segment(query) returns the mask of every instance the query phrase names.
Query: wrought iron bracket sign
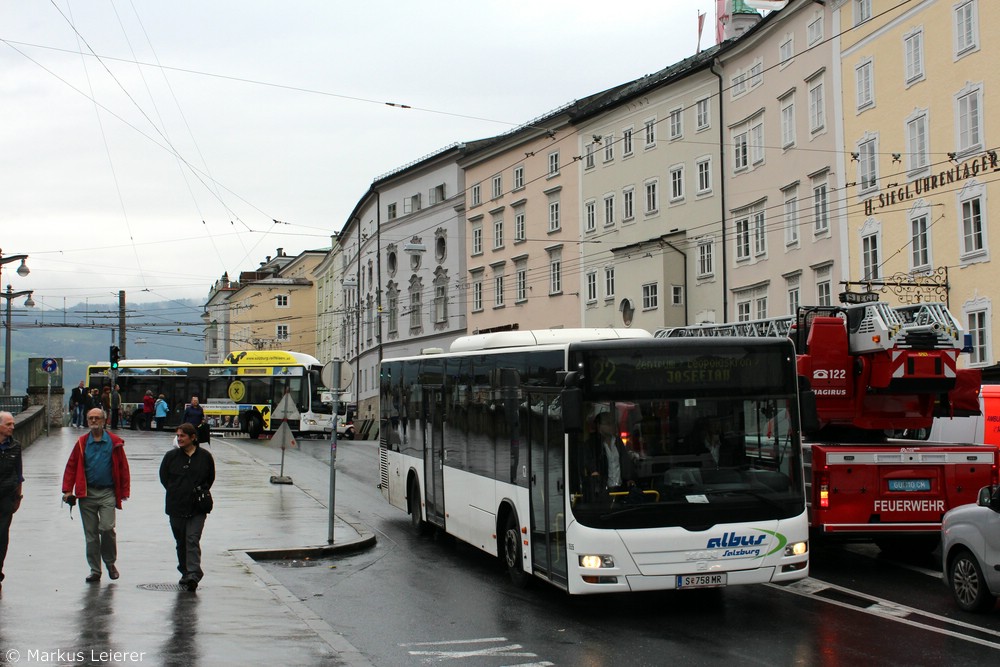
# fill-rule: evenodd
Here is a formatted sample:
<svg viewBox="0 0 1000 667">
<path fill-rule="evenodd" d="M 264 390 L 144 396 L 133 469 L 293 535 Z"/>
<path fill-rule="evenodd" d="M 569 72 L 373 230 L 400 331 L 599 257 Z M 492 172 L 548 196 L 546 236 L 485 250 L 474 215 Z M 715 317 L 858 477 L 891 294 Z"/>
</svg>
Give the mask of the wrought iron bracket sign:
<svg viewBox="0 0 1000 667">
<path fill-rule="evenodd" d="M 949 288 L 947 267 L 940 267 L 927 273 L 915 274 L 904 272 L 898 272 L 886 278 L 861 281 L 844 281 L 840 283 L 848 288 L 847 292 L 841 293 L 841 302 L 854 303 L 868 301 L 859 294 L 879 292 L 883 293 L 891 292 L 902 304 L 911 304 L 925 302 L 943 302 L 947 307 Z M 856 293 L 849 291 L 852 286 L 864 287 L 866 292 Z M 849 294 L 854 296 L 845 298 Z"/>
</svg>

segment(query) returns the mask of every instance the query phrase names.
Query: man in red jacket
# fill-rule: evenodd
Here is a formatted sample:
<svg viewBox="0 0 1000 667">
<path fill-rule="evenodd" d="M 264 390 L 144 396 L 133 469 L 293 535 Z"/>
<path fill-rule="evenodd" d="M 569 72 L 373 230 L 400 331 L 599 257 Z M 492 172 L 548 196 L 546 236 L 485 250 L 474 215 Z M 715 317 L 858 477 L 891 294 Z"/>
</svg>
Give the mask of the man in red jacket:
<svg viewBox="0 0 1000 667">
<path fill-rule="evenodd" d="M 85 535 L 87 560 L 90 567 L 90 573 L 85 580 L 88 584 L 99 582 L 102 576 L 101 561 L 103 560 L 111 580 L 119 579 L 119 572 L 116 566 L 117 552 L 115 525 L 115 512 L 130 495 L 130 471 L 124 449 L 124 440 L 112 433 L 105 431 L 106 413 L 100 408 L 93 408 L 87 412 L 88 433 L 80 437 L 74 446 L 65 469 L 62 488 L 64 502 L 70 502 L 73 497 L 79 499 L 81 519 Z"/>
</svg>

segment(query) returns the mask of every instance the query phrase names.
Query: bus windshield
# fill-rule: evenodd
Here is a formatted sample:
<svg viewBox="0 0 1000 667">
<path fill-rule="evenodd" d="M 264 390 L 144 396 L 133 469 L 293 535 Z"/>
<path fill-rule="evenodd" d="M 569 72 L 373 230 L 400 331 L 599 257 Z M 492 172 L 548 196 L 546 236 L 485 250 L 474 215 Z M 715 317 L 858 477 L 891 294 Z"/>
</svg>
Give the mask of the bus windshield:
<svg viewBox="0 0 1000 667">
<path fill-rule="evenodd" d="M 572 513 L 581 524 L 602 528 L 637 528 L 675 526 L 701 531 L 718 523 L 788 518 L 800 514 L 804 502 L 794 378 L 769 372 L 784 366 L 761 351 L 733 349 L 686 356 L 680 353 L 657 359 L 650 350 L 609 354 L 599 352 L 584 355 L 580 362 L 588 370 L 580 428 L 571 430 L 568 452 L 569 487 Z"/>
</svg>

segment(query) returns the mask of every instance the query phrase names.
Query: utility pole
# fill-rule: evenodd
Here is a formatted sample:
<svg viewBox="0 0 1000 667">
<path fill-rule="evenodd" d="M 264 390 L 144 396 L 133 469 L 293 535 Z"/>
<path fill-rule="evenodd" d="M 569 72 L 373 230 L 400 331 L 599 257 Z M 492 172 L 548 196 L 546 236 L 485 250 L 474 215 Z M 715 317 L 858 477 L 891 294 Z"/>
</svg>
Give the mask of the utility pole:
<svg viewBox="0 0 1000 667">
<path fill-rule="evenodd" d="M 127 359 L 128 357 L 126 349 L 126 330 L 125 291 L 120 289 L 118 293 L 119 301 L 119 341 L 118 345 L 121 357 Z"/>
</svg>

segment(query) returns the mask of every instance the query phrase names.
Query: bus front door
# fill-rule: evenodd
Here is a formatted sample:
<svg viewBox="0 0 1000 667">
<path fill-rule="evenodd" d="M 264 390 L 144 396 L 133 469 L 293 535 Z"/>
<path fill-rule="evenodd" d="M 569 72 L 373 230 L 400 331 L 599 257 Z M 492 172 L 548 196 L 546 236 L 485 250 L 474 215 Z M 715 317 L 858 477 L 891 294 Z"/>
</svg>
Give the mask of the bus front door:
<svg viewBox="0 0 1000 667">
<path fill-rule="evenodd" d="M 423 399 L 424 411 L 422 428 L 424 453 L 425 503 L 427 521 L 441 527 L 445 527 L 444 513 L 445 503 L 443 487 L 444 432 L 444 412 L 443 393 L 441 388 L 430 388 L 425 386 Z"/>
<path fill-rule="evenodd" d="M 567 579 L 565 532 L 564 434 L 558 395 L 534 395 L 532 399 L 534 406 L 530 420 L 530 492 L 532 515 L 532 561 L 536 572 L 544 573 L 555 583 L 565 586 Z"/>
</svg>

